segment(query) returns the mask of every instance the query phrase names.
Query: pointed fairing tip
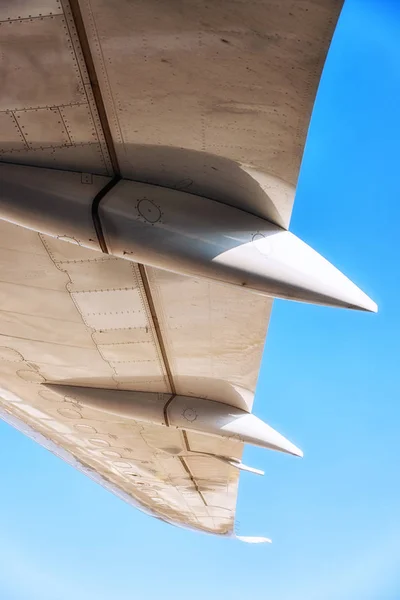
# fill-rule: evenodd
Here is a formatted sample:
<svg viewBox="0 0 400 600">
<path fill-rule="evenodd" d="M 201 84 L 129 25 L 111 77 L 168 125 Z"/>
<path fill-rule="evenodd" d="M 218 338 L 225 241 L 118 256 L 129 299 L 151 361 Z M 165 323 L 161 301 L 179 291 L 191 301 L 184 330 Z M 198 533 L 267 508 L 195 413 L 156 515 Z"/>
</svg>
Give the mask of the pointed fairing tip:
<svg viewBox="0 0 400 600">
<path fill-rule="evenodd" d="M 362 291 L 363 297 L 363 301 L 355 308 L 357 308 L 366 312 L 377 313 L 378 313 L 378 305 L 370 298 L 365 294 Z"/>
<path fill-rule="evenodd" d="M 303 452 L 296 446 L 276 430 L 252 413 L 242 414 L 239 418 L 237 418 L 224 425 L 222 429 L 226 432 L 238 436 L 243 442 L 268 449 L 282 452 L 303 458 Z"/>
<path fill-rule="evenodd" d="M 329 306 L 347 308 L 376 313 L 378 309 L 377 305 L 358 287 L 346 276 L 327 260 L 311 247 L 289 231 L 280 231 L 268 237 L 252 242 L 260 254 L 265 256 L 268 260 L 263 262 L 263 267 L 268 275 L 268 286 L 274 280 L 274 289 L 270 288 L 273 296 L 305 302 Z"/>
<path fill-rule="evenodd" d="M 290 239 L 292 243 L 296 240 L 293 250 L 297 253 L 294 262 L 302 265 L 304 276 L 305 300 L 318 303 L 368 312 L 377 313 L 378 309 L 377 304 L 345 275 L 327 260 L 306 244 L 291 234 Z"/>
<path fill-rule="evenodd" d="M 347 302 L 347 307 L 354 310 L 358 310 L 373 313 L 378 313 L 378 307 L 376 303 L 344 275 L 338 271 L 342 284 L 341 292 L 338 297 L 342 296 L 344 303 Z M 338 284 L 337 288 L 339 291 L 340 287 Z M 345 303 L 343 307 L 346 307 Z"/>
<path fill-rule="evenodd" d="M 268 538 L 264 537 L 248 536 L 235 536 L 235 540 L 236 539 L 245 543 L 250 544 L 257 544 L 272 543 L 272 540 Z"/>
<path fill-rule="evenodd" d="M 304 457 L 304 455 L 303 451 L 296 447 L 295 445 L 291 444 L 291 447 L 287 450 L 283 450 L 290 454 L 297 457 L 302 458 Z"/>
<path fill-rule="evenodd" d="M 303 451 L 296 446 L 286 438 L 277 432 L 274 431 L 275 435 L 271 439 L 271 444 L 270 448 L 281 452 L 302 458 L 304 457 Z"/>
</svg>

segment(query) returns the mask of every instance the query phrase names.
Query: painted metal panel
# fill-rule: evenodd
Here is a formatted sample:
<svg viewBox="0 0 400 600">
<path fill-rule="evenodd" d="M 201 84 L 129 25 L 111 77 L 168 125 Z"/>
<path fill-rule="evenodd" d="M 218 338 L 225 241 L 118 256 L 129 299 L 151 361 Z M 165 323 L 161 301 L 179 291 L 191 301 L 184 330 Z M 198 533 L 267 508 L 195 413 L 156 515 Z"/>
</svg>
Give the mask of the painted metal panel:
<svg viewBox="0 0 400 600">
<path fill-rule="evenodd" d="M 53 0 L 20 0 L 0 3 L 0 46 L 2 57 L 0 68 L 0 79 L 2 83 L 0 94 L 0 157 L 4 161 L 95 173 L 104 175 L 111 173 L 111 165 L 79 42 L 68 3 L 63 11 L 61 3 Z"/>
<path fill-rule="evenodd" d="M 109 486 L 117 486 L 130 500 L 156 516 L 180 524 L 213 532 L 232 533 L 239 471 L 213 458 L 193 462 L 191 476 L 179 458 L 169 453 L 171 448 L 186 449 L 185 442 L 178 431 L 108 416 L 83 406 L 67 396 L 61 399 L 40 384 L 54 381 L 101 387 L 161 392 L 168 392 L 168 383 L 156 337 L 146 304 L 142 301 L 139 321 L 132 323 L 129 316 L 134 307 L 130 295 L 121 305 L 120 293 L 141 293 L 134 265 L 116 259 L 102 258 L 100 254 L 25 230 L 5 222 L 0 222 L 1 251 L 13 254 L 14 271 L 2 269 L 3 286 L 8 288 L 0 298 L 0 350 L 1 410 L 27 424 L 53 443 L 69 452 L 79 463 L 96 471 Z M 182 349 L 187 355 L 196 354 L 190 320 L 201 314 L 212 298 L 212 283 L 203 289 L 203 301 L 187 293 L 183 296 L 173 277 L 170 282 L 170 294 L 175 287 L 175 301 L 179 300 L 181 313 L 190 306 L 188 320 L 177 327 L 188 329 Z M 221 441 L 189 433 L 189 444 L 193 438 L 194 450 L 240 457 L 243 445 L 226 439 L 226 449 Z M 42 289 L 42 280 L 24 278 L 24 273 L 45 267 L 47 279 L 53 288 Z M 243 322 L 240 310 L 230 314 L 232 302 L 224 308 L 231 329 Z M 242 359 L 238 353 L 236 358 L 230 354 L 224 358 L 236 372 Z M 109 314 L 119 313 L 118 327 L 107 330 Z M 84 324 L 90 311 L 97 314 L 98 321 Z M 211 465 L 210 478 L 206 481 L 202 474 L 206 464 Z M 62 251 L 62 244 L 75 249 L 72 257 Z M 162 314 L 166 314 L 160 295 L 157 301 Z M 199 490 L 199 485 L 210 498 L 205 502 Z M 223 321 L 222 314 L 213 327 L 218 328 Z M 211 323 L 207 320 L 202 323 L 203 332 Z M 86 301 L 76 302 L 77 297 L 85 295 Z M 117 298 L 115 307 L 111 305 L 113 293 Z M 151 286 L 156 274 L 154 269 L 151 276 Z M 226 299 L 221 298 L 220 313 Z M 211 385 L 208 394 L 215 392 Z"/>
<path fill-rule="evenodd" d="M 9 21 L 23 19 L 32 19 L 36 17 L 40 18 L 51 15 L 62 14 L 62 8 L 60 0 L 3 0 L 0 5 L 0 21 Z"/>
<path fill-rule="evenodd" d="M 272 220 L 283 226 L 288 226 L 300 163 L 312 107 L 323 64 L 341 5 L 334 0 L 272 0 L 239 2 L 235 0 L 205 3 L 201 0 L 190 0 L 184 3 L 142 0 L 111 2 L 104 0 L 82 0 L 80 4 L 106 107 L 122 172 L 126 177 L 188 191 L 240 207 Z"/>
</svg>

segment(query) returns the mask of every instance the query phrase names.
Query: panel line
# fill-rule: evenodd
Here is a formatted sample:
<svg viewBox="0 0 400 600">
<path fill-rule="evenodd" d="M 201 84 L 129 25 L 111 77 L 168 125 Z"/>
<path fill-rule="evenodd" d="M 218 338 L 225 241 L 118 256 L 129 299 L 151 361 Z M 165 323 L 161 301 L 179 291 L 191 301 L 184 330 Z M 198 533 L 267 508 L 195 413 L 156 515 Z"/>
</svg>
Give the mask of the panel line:
<svg viewBox="0 0 400 600">
<path fill-rule="evenodd" d="M 120 176 L 120 170 L 115 147 L 100 87 L 91 50 L 78 0 L 69 0 L 71 11 L 86 67 L 93 95 L 100 121 L 103 131 L 113 170 L 116 176 Z"/>
</svg>

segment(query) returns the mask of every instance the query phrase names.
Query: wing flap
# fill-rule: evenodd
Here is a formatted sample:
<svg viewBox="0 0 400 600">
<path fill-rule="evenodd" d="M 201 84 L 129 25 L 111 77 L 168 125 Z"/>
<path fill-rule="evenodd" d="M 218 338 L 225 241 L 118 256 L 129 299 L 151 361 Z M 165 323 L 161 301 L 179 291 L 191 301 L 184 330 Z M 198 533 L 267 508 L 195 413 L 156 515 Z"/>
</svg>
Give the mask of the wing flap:
<svg viewBox="0 0 400 600">
<path fill-rule="evenodd" d="M 0 417 L 14 427 L 114 493 L 122 499 L 150 515 L 170 523 L 211 533 L 231 535 L 234 527 L 234 509 L 236 489 L 228 488 L 228 477 L 225 469 L 219 476 L 218 481 L 226 480 L 226 484 L 221 486 L 219 494 L 205 502 L 196 483 L 181 459 L 169 455 L 153 445 L 149 445 L 147 439 L 157 440 L 157 445 L 175 444 L 179 442 L 170 430 L 161 434 L 154 426 L 143 427 L 129 421 L 129 429 L 124 430 L 124 423 L 100 422 L 82 415 L 78 422 L 74 422 L 72 411 L 77 409 L 56 400 L 58 413 L 45 402 L 55 402 L 48 396 L 42 399 L 41 409 L 25 404 L 17 396 L 1 391 L 0 396 Z M 236 477 L 234 471 L 229 479 Z"/>
<path fill-rule="evenodd" d="M 175 430 L 115 417 L 81 406 L 69 396 L 61 397 L 40 384 L 50 382 L 166 393 L 170 391 L 167 371 L 137 265 L 102 255 L 69 243 L 44 236 L 3 221 L 0 225 L 1 252 L 4 257 L 0 287 L 0 404 L 6 420 L 14 419 L 32 429 L 40 443 L 45 439 L 57 453 L 85 471 L 97 472 L 102 483 L 145 510 L 167 521 L 215 533 L 231 534 L 233 530 L 239 470 L 213 455 L 241 460 L 243 444 L 236 441 L 214 438 L 191 432 L 183 434 Z M 221 285 L 199 282 L 150 269 L 149 280 L 172 374 L 179 394 L 198 394 L 227 402 L 251 402 L 260 362 L 270 303 L 257 301 L 246 306 L 249 322 L 245 329 L 242 324 L 242 312 L 247 294 L 241 290 L 227 290 Z M 242 361 L 242 349 L 253 345 L 252 361 Z M 243 385 L 249 386 L 247 397 L 243 393 Z"/>
</svg>

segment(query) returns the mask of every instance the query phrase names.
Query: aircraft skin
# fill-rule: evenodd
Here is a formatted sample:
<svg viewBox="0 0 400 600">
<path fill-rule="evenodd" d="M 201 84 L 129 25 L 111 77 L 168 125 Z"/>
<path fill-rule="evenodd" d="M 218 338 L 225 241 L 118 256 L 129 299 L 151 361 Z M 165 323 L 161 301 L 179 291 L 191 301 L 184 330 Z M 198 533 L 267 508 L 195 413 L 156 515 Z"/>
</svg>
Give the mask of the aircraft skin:
<svg viewBox="0 0 400 600">
<path fill-rule="evenodd" d="M 273 297 L 376 312 L 376 304 L 320 255 L 287 230 L 310 116 L 321 72 L 342 4 L 336 0 L 186 2 L 151 0 L 7 0 L 0 5 L 1 82 L 0 105 L 0 416 L 131 504 L 164 521 L 195 530 L 233 537 L 239 471 L 263 472 L 241 462 L 244 442 L 302 457 L 301 450 L 251 413 L 252 405 Z M 270 541 L 260 537 L 243 537 L 248 542 Z"/>
</svg>

